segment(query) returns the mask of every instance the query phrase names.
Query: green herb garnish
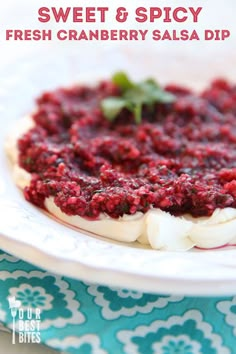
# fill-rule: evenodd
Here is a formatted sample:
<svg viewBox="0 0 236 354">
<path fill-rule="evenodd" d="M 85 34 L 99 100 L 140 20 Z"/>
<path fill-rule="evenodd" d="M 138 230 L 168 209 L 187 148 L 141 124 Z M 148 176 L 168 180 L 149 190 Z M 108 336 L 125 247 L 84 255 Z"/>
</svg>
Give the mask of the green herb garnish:
<svg viewBox="0 0 236 354">
<path fill-rule="evenodd" d="M 168 92 L 164 90 L 152 79 L 148 79 L 144 81 L 137 83 L 132 82 L 124 72 L 116 72 L 112 78 L 112 82 L 118 86 L 121 91 L 121 95 L 117 97 L 114 96 L 103 99 L 101 103 L 101 106 L 103 113 L 108 120 L 113 121 L 124 108 L 128 109 L 128 110 L 134 114 L 135 121 L 138 125 L 141 121 L 142 117 L 142 111 L 143 105 L 146 105 L 150 110 L 153 109 L 155 103 L 171 103 L 175 101 L 175 96 Z"/>
<path fill-rule="evenodd" d="M 30 165 L 33 164 L 34 161 L 33 160 L 31 157 L 26 157 L 24 161 L 25 166 L 26 165 Z"/>
</svg>

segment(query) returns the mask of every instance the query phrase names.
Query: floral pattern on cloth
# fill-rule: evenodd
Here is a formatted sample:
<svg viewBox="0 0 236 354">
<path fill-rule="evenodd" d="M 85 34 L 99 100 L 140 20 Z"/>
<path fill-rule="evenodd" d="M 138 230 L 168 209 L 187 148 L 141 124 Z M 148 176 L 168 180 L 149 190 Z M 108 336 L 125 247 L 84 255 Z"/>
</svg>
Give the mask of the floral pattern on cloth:
<svg viewBox="0 0 236 354">
<path fill-rule="evenodd" d="M 181 296 L 147 294 L 127 289 L 122 289 L 91 284 L 50 273 L 0 251 L 0 330 L 13 329 L 13 322 L 8 300 L 13 297 L 20 302 L 22 311 L 26 311 L 30 307 L 33 311 L 38 307 L 41 312 L 40 333 L 41 342 L 60 352 L 71 354 L 192 354 L 235 354 L 236 318 L 236 297 L 212 298 L 193 298 Z M 16 320 L 16 331 L 18 323 Z"/>
<path fill-rule="evenodd" d="M 88 293 L 95 296 L 94 302 L 101 307 L 101 315 L 104 319 L 111 320 L 118 318 L 121 316 L 127 316 L 129 317 L 134 316 L 139 313 L 150 313 L 155 308 L 162 308 L 167 307 L 168 303 L 181 301 L 184 298 L 180 296 L 168 296 L 162 295 L 161 297 L 157 295 L 148 295 L 135 291 L 124 289 L 120 289 L 110 288 L 103 286 L 92 285 L 88 287 Z"/>
<path fill-rule="evenodd" d="M 152 344 L 152 348 L 155 353 L 172 354 L 180 353 L 185 354 L 200 353 L 200 350 L 202 350 L 202 346 L 196 341 L 195 340 L 191 340 L 188 336 L 184 335 L 177 336 L 174 335 L 170 336 L 165 336 L 162 340 L 157 343 Z"/>
<path fill-rule="evenodd" d="M 40 287 L 32 287 L 31 285 L 27 284 L 21 284 L 19 288 L 14 288 L 14 287 L 9 289 L 9 292 L 11 296 L 16 296 L 16 299 L 20 301 L 21 303 L 21 307 L 25 309 L 29 308 L 29 307 L 34 309 L 35 308 L 40 307 L 42 311 L 43 310 L 48 310 L 52 309 L 52 303 L 53 297 L 47 293 L 46 293 L 44 288 Z"/>
<path fill-rule="evenodd" d="M 215 354 L 215 353 L 230 354 L 229 349 L 222 345 L 222 339 L 220 335 L 213 333 L 211 325 L 203 320 L 203 317 L 200 311 L 196 310 L 191 310 L 180 316 L 172 316 L 164 321 L 160 320 L 155 321 L 148 326 L 140 326 L 132 331 L 122 331 L 118 332 L 117 336 L 120 341 L 124 343 L 125 353 L 129 354 L 140 353 L 169 354 L 175 354 L 179 353 L 188 354 L 202 353 Z M 184 335 L 179 335 L 180 333 L 184 333 Z"/>
<path fill-rule="evenodd" d="M 232 326 L 234 336 L 236 336 L 236 296 L 229 300 L 223 301 L 219 301 L 216 306 L 218 310 L 224 314 L 226 323 Z"/>
</svg>

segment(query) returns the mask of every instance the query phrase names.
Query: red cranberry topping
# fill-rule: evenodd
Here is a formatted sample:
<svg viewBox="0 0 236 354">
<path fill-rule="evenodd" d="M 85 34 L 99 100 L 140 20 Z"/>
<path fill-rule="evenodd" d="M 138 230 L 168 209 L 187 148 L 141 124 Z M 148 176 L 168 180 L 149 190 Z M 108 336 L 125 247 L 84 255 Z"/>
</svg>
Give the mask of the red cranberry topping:
<svg viewBox="0 0 236 354">
<path fill-rule="evenodd" d="M 114 218 L 127 214 L 133 214 L 139 211 L 144 213 L 152 207 L 159 208 L 175 215 L 189 213 L 195 216 L 210 216 L 216 208 L 236 207 L 236 87 L 222 80 L 217 80 L 199 96 L 186 89 L 172 85 L 166 88 L 177 96 L 173 104 L 157 104 L 153 110 L 143 107 L 141 124 L 135 124 L 134 118 L 129 111 L 123 110 L 113 122 L 109 122 L 103 115 L 100 108 L 100 101 L 105 97 L 119 95 L 119 90 L 110 82 L 103 82 L 94 88 L 81 86 L 44 93 L 37 101 L 37 110 L 33 117 L 36 125 L 19 140 L 18 145 L 20 153 L 19 161 L 21 167 L 32 174 L 31 185 L 24 190 L 26 199 L 38 206 L 44 207 L 45 198 L 53 196 L 56 204 L 64 213 L 95 219 L 103 212 Z"/>
</svg>

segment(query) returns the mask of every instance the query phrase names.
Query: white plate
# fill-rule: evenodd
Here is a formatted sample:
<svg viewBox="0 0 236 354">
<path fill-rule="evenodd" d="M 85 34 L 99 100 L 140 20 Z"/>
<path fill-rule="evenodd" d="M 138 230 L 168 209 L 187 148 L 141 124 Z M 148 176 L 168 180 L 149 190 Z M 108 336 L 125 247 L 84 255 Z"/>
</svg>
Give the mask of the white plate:
<svg viewBox="0 0 236 354">
<path fill-rule="evenodd" d="M 41 211 L 24 201 L 20 191 L 10 185 L 8 175 L 8 186 L 4 184 L 7 178 L 1 179 L 1 187 L 4 191 L 0 198 L 0 213 L 1 217 L 0 230 L 1 234 L 0 238 L 1 248 L 12 254 L 32 263 L 54 272 L 83 280 L 145 291 L 150 292 L 195 295 L 219 295 L 236 293 L 236 249 L 231 249 L 208 251 L 191 251 L 183 253 L 175 252 L 163 252 L 142 248 L 135 244 L 121 244 L 86 233 L 76 231 L 55 221 Z"/>
<path fill-rule="evenodd" d="M 225 249 L 206 251 L 189 251 L 184 253 L 172 252 L 162 252 L 144 248 L 136 244 L 122 244 L 81 232 L 76 231 L 59 223 L 25 201 L 21 193 L 14 185 L 8 165 L 2 147 L 0 153 L 0 247 L 4 250 L 29 262 L 54 272 L 87 281 L 128 288 L 149 292 L 194 295 L 230 295 L 236 293 L 236 249 Z M 2 81 L 3 88 L 0 92 L 0 110 L 1 128 L 0 137 L 2 144 L 6 134 L 15 121 L 32 109 L 33 97 L 45 88 L 55 87 L 59 84 L 66 84 L 79 77 L 80 72 L 79 68 L 76 78 L 70 64 L 75 62 L 71 56 L 55 61 L 55 53 L 50 56 L 40 56 L 40 60 L 36 60 L 37 52 L 35 49 L 32 56 L 28 53 L 22 66 L 22 62 L 1 71 L 5 76 Z M 121 51 L 108 54 L 115 59 L 109 71 L 116 69 L 115 60 L 118 56 L 119 63 L 128 63 L 126 53 Z M 124 67 L 132 69 L 133 64 L 129 63 Z"/>
</svg>

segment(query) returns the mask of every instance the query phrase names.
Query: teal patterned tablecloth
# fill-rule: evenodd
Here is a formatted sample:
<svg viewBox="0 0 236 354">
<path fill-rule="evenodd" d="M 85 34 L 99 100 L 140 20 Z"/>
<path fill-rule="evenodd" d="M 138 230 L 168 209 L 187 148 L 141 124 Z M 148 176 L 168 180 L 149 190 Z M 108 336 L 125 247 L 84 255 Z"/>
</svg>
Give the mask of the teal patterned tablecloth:
<svg viewBox="0 0 236 354">
<path fill-rule="evenodd" d="M 212 298 L 193 298 L 181 296 L 146 294 L 124 289 L 110 288 L 100 285 L 89 284 L 61 276 L 49 273 L 3 252 L 0 252 L 0 320 L 2 325 L 12 329 L 12 315 L 9 307 L 8 298 L 14 297 L 21 302 L 22 310 L 27 312 L 27 308 L 40 308 L 41 313 L 40 330 L 41 343 L 58 350 L 60 352 L 74 354 L 152 354 L 236 354 L 236 297 Z"/>
</svg>

